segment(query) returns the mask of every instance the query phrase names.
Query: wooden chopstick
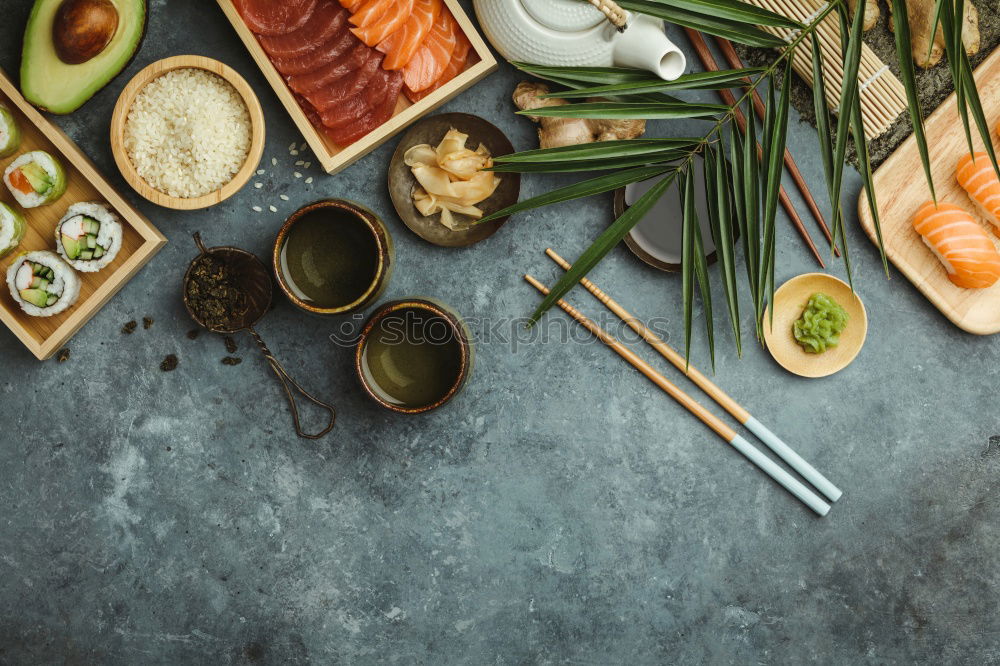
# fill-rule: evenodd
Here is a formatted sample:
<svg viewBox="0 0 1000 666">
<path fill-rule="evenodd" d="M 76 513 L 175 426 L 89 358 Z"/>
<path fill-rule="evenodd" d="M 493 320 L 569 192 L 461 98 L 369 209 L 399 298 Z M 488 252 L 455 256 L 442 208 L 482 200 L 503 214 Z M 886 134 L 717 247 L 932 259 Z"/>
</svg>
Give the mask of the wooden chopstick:
<svg viewBox="0 0 1000 666">
<path fill-rule="evenodd" d="M 734 431 L 731 427 L 707 410 L 629 349 L 566 302 L 561 299 L 556 302 L 564 311 L 633 366 L 665 392 L 778 483 L 820 516 L 826 516 L 831 506 Z M 549 289 L 530 275 L 524 275 L 525 280 L 543 294 L 549 294 Z"/>
<path fill-rule="evenodd" d="M 625 323 L 659 353 L 739 422 L 752 432 L 776 454 L 833 503 L 841 497 L 842 491 L 755 418 L 750 413 L 699 371 L 688 363 L 686 359 L 585 276 L 580 282 L 589 292 Z M 549 247 L 545 254 L 564 270 L 569 270 L 571 265 Z"/>
<path fill-rule="evenodd" d="M 784 155 L 785 167 L 791 176 L 806 204 L 827 240 L 833 248 L 836 256 L 840 256 L 840 251 L 833 242 L 832 236 L 824 217 L 816 201 L 806 183 L 790 151 L 786 147 Z M 730 66 L 735 69 L 741 69 L 745 66 L 729 40 L 716 36 L 716 41 L 724 57 Z M 753 106 L 756 114 L 762 122 L 765 117 L 765 105 L 756 89 L 751 90 Z M 743 90 L 748 90 L 749 86 L 745 86 Z"/>
<path fill-rule="evenodd" d="M 779 199 L 794 226 L 807 245 L 821 267 L 825 269 L 825 263 L 809 234 L 783 186 L 779 188 Z M 683 28 L 689 38 L 705 68 L 710 71 L 718 71 L 719 68 L 704 39 L 700 33 L 690 28 Z M 746 131 L 747 120 L 741 110 L 735 107 L 736 99 L 730 91 L 725 89 L 716 91 L 726 104 L 734 107 L 734 118 L 742 131 Z M 758 142 L 758 154 L 762 156 L 762 148 Z"/>
</svg>

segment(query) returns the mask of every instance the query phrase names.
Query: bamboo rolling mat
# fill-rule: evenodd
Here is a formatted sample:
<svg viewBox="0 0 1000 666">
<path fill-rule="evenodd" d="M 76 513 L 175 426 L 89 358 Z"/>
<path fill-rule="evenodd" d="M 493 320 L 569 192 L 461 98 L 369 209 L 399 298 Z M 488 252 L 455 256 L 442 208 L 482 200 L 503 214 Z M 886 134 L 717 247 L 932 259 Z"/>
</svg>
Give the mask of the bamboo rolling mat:
<svg viewBox="0 0 1000 666">
<path fill-rule="evenodd" d="M 861 85 L 861 103 L 867 140 L 872 140 L 887 131 L 895 120 L 907 107 L 905 91 L 901 82 L 867 45 L 863 44 L 859 74 Z M 826 77 L 826 91 L 828 105 L 835 113 L 839 108 L 843 71 L 839 21 L 833 12 L 821 22 L 817 31 L 820 41 L 824 61 L 823 66 Z M 807 24 L 828 5 L 822 0 L 744 0 L 750 4 L 784 15 Z M 812 62 L 810 41 L 806 39 L 800 44 L 793 57 L 793 68 L 806 82 L 812 85 Z M 786 39 L 794 37 L 793 30 L 780 28 L 762 27 L 767 31 Z"/>
</svg>

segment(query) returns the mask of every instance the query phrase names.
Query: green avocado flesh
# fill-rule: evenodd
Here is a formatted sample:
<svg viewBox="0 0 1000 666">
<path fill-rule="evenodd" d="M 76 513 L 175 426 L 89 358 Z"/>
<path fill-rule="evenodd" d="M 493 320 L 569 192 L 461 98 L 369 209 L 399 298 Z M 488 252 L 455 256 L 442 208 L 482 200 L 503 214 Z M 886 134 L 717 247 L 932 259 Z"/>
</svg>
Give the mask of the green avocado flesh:
<svg viewBox="0 0 1000 666">
<path fill-rule="evenodd" d="M 85 216 L 82 226 L 85 234 L 79 238 L 75 239 L 65 234 L 61 234 L 61 241 L 67 257 L 71 260 L 79 259 L 83 260 L 100 259 L 105 253 L 107 249 L 97 243 L 97 235 L 100 230 L 100 222 Z"/>
<path fill-rule="evenodd" d="M 52 179 L 42 166 L 36 162 L 30 162 L 19 168 L 21 172 L 31 185 L 33 189 L 37 194 L 42 195 L 46 194 L 52 187 Z"/>
<path fill-rule="evenodd" d="M 110 0 L 118 12 L 118 24 L 114 35 L 106 47 L 90 60 L 80 64 L 67 64 L 60 59 L 53 43 L 53 26 L 55 15 L 64 0 L 36 0 L 25 30 L 21 69 L 21 86 L 24 96 L 33 104 L 52 113 L 65 114 L 75 111 L 123 70 L 138 49 L 144 35 L 147 13 L 145 0 Z"/>
<path fill-rule="evenodd" d="M 47 290 L 54 278 L 54 272 L 49 268 L 41 264 L 34 262 L 30 262 L 33 276 L 30 284 L 28 288 L 20 289 L 18 293 L 24 301 L 40 308 L 48 307 L 54 304 L 58 299 L 58 295 L 49 293 Z"/>
</svg>

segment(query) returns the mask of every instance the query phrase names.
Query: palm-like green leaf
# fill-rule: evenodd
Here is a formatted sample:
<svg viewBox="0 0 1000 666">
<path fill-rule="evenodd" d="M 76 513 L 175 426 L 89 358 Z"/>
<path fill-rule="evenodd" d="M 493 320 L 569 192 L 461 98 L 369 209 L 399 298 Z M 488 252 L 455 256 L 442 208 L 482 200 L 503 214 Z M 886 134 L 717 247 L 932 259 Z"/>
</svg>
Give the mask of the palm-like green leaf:
<svg viewBox="0 0 1000 666">
<path fill-rule="evenodd" d="M 652 4 L 656 4 L 671 8 L 676 8 L 726 19 L 732 21 L 754 25 L 762 25 L 798 29 L 804 27 L 799 22 L 781 15 L 738 0 L 647 0 Z"/>
<path fill-rule="evenodd" d="M 986 119 L 969 60 L 964 50 L 960 54 L 961 62 L 960 66 L 964 92 L 967 100 L 968 107 L 974 119 L 983 142 L 985 150 L 991 161 L 998 178 L 1000 178 L 1000 165 L 998 165 L 997 156 L 992 143 L 990 128 Z"/>
<path fill-rule="evenodd" d="M 726 159 L 718 147 L 711 145 L 705 147 L 704 172 L 706 199 L 708 207 L 710 228 L 718 262 L 727 306 L 738 356 L 742 357 L 741 336 L 739 319 L 738 292 L 735 269 L 735 253 L 733 243 L 732 227 L 733 223 L 732 216 L 728 173 Z"/>
<path fill-rule="evenodd" d="M 744 83 L 746 78 L 764 71 L 760 66 L 734 70 L 724 70 L 716 72 L 700 72 L 684 75 L 672 81 L 665 81 L 659 77 L 651 76 L 644 80 L 582 88 L 570 91 L 563 91 L 546 94 L 540 97 L 549 98 L 571 99 L 593 97 L 624 96 L 654 93 L 673 90 L 714 90 L 730 88 L 736 85 Z"/>
<path fill-rule="evenodd" d="M 524 151 L 495 157 L 494 162 L 499 164 L 524 163 L 545 163 L 565 161 L 601 160 L 657 153 L 667 150 L 689 149 L 703 143 L 704 139 L 693 137 L 679 137 L 675 138 L 646 138 L 623 140 L 615 140 Z"/>
<path fill-rule="evenodd" d="M 818 36 L 814 33 L 811 38 L 812 52 L 813 86 L 813 102 L 816 119 L 820 158 L 823 166 L 828 196 L 831 202 L 840 195 L 832 190 L 834 173 L 834 154 L 835 150 L 831 136 L 830 116 L 826 100 L 826 90 L 823 72 L 823 59 L 821 47 Z M 838 246 L 838 239 L 835 234 L 831 234 L 831 252 Z M 839 225 L 834 221 L 834 230 Z M 838 206 L 835 212 L 839 212 Z"/>
<path fill-rule="evenodd" d="M 517 162 L 496 164 L 490 169 L 495 172 L 538 173 L 565 173 L 608 170 L 667 163 L 682 159 L 690 155 L 690 151 L 678 150 L 667 150 L 652 153 L 648 153 L 631 156 L 604 159 L 595 164 L 594 160 L 538 162 Z"/>
<path fill-rule="evenodd" d="M 617 0 L 622 8 L 660 18 L 672 23 L 728 39 L 735 42 L 753 46 L 775 48 L 787 46 L 785 41 L 750 24 L 665 4 L 651 0 Z"/>
<path fill-rule="evenodd" d="M 885 274 L 889 275 L 888 261 L 884 248 L 881 221 L 878 210 L 877 194 L 873 181 L 873 174 L 867 142 L 865 138 L 864 124 L 860 96 L 855 96 L 851 110 L 851 124 L 857 152 L 859 168 L 863 181 L 868 209 L 871 215 Z"/>
<path fill-rule="evenodd" d="M 567 105 L 547 107 L 517 112 L 520 114 L 541 117 L 607 119 L 644 119 L 648 120 L 659 119 L 709 118 L 727 112 L 727 105 L 714 104 L 679 102 L 647 103 L 601 102 L 592 102 Z"/>
<path fill-rule="evenodd" d="M 692 336 L 695 261 L 694 227 L 697 222 L 694 217 L 694 199 L 692 183 L 692 178 L 688 170 L 681 174 L 682 182 L 678 189 L 680 208 L 682 212 L 682 255 L 681 259 L 683 312 L 685 351 L 685 361 L 689 364 Z M 692 193 L 688 195 L 689 187 Z"/>
<path fill-rule="evenodd" d="M 698 218 L 695 203 L 694 181 L 693 166 L 688 169 L 686 180 L 684 215 L 686 220 L 689 215 L 692 219 L 690 225 L 685 221 L 684 228 L 690 227 L 693 237 L 693 248 L 694 270 L 697 280 L 704 313 L 707 339 L 713 372 L 715 368 L 714 327 L 714 320 L 707 262 L 700 222 Z M 690 347 L 689 343 L 685 346 Z"/>
<path fill-rule="evenodd" d="M 776 103 L 773 97 L 773 77 L 769 86 L 767 115 L 769 119 L 765 145 L 765 181 L 764 252 L 765 263 L 764 267 L 765 285 L 761 290 L 767 292 L 769 301 L 773 303 L 775 257 L 776 248 L 775 235 L 775 222 L 783 168 L 783 158 L 785 150 L 790 99 L 790 88 L 792 73 L 790 60 L 788 60 L 783 78 L 780 96 Z M 773 322 L 774 307 L 769 310 Z"/>
</svg>

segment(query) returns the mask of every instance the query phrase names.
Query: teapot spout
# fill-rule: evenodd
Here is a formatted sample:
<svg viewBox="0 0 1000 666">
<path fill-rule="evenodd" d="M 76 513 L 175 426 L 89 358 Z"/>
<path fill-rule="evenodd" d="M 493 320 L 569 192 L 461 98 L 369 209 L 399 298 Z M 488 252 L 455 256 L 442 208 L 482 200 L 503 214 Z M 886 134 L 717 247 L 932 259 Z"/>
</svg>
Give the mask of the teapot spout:
<svg viewBox="0 0 1000 666">
<path fill-rule="evenodd" d="M 615 38 L 613 58 L 616 66 L 637 68 L 651 71 L 665 80 L 671 81 L 683 74 L 686 68 L 686 58 L 683 52 L 667 38 L 661 21 L 642 14 L 633 14 L 627 30 Z"/>
</svg>

